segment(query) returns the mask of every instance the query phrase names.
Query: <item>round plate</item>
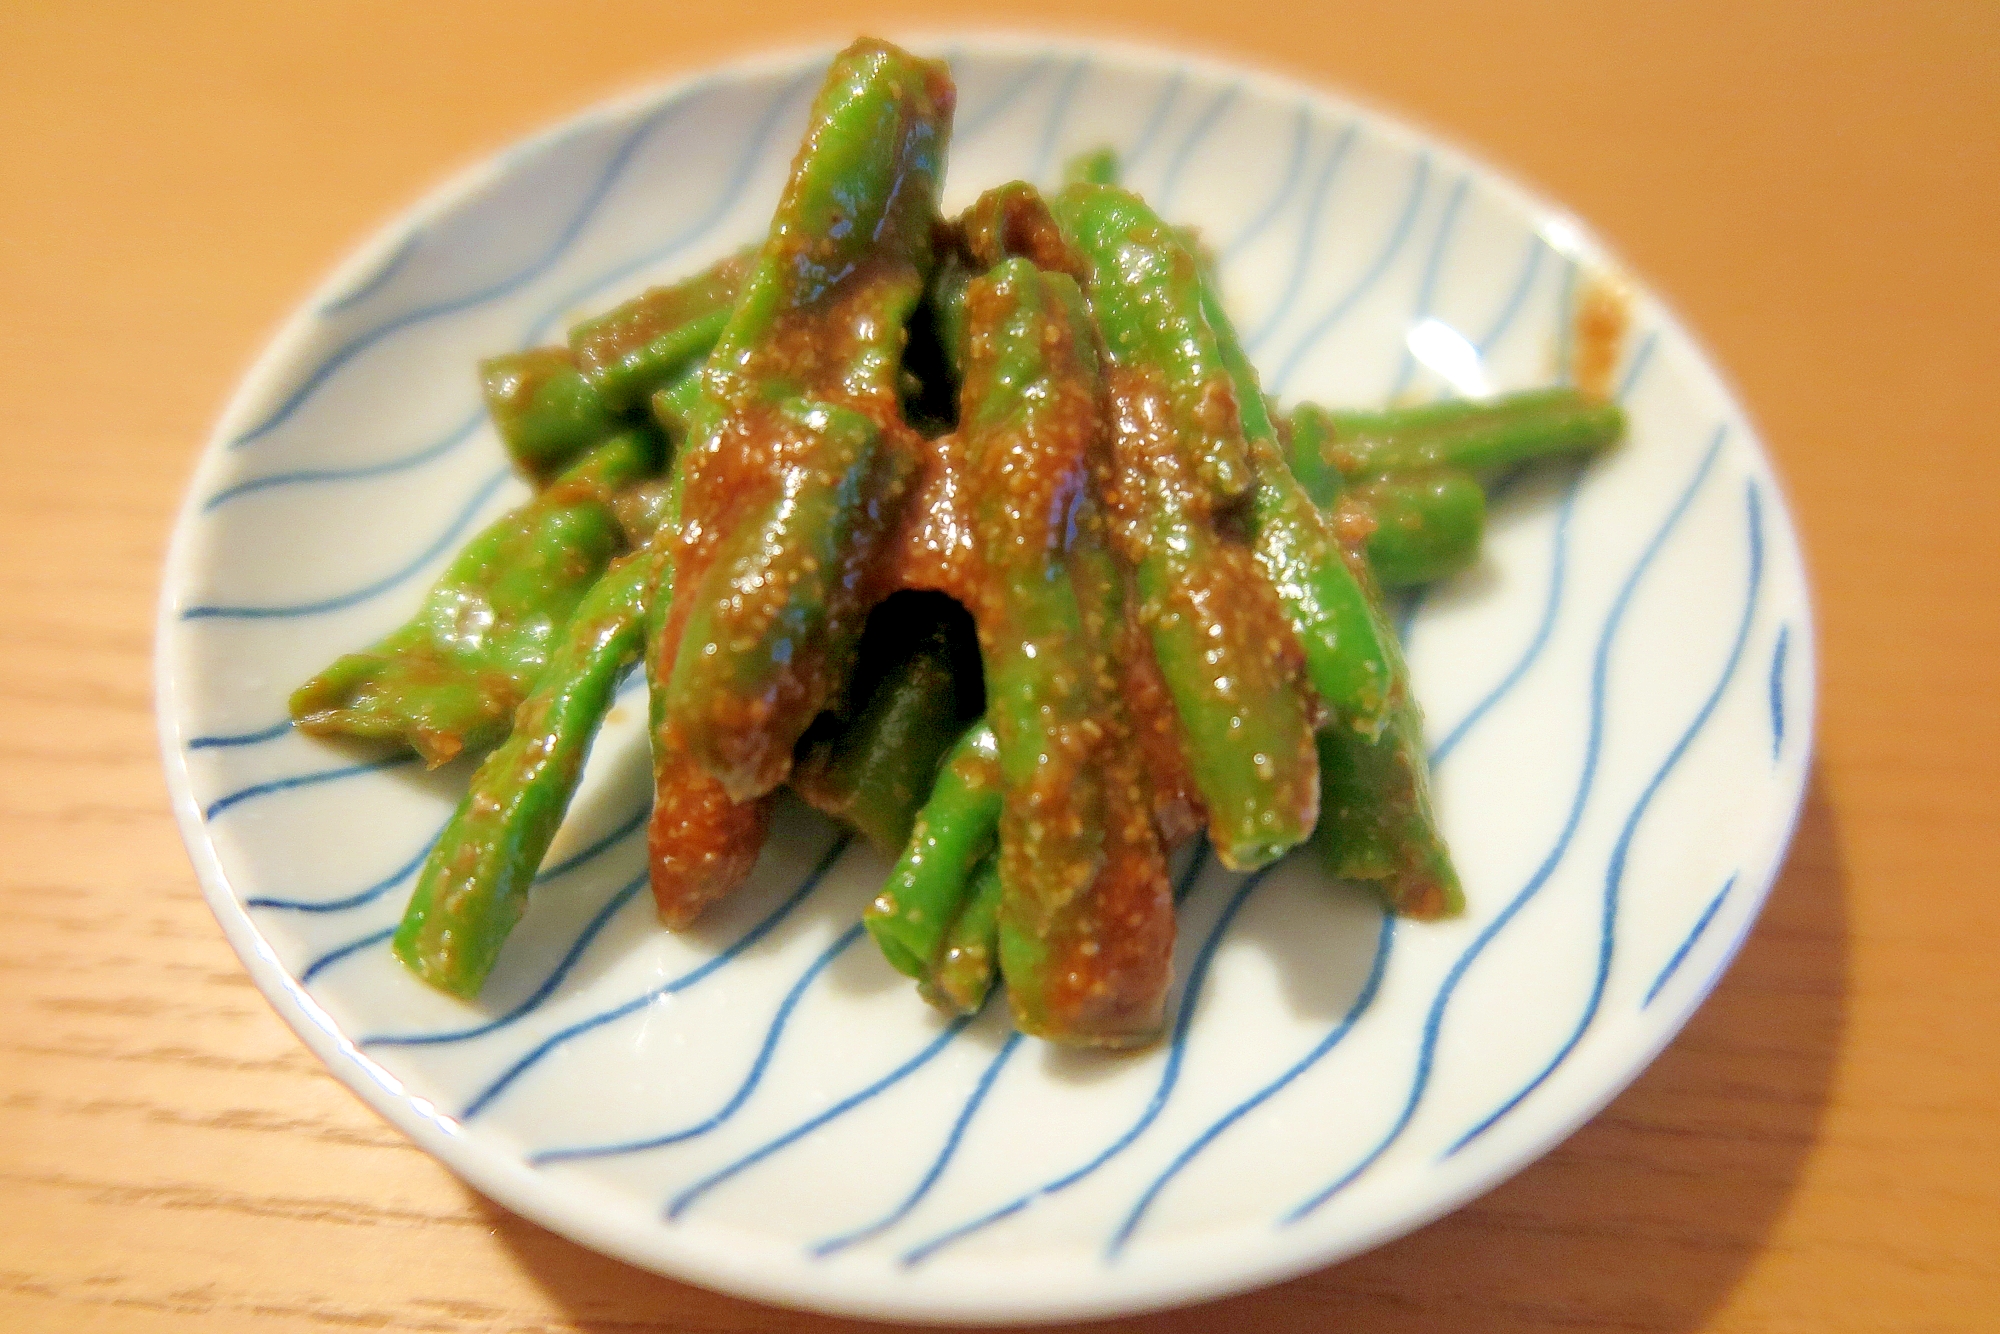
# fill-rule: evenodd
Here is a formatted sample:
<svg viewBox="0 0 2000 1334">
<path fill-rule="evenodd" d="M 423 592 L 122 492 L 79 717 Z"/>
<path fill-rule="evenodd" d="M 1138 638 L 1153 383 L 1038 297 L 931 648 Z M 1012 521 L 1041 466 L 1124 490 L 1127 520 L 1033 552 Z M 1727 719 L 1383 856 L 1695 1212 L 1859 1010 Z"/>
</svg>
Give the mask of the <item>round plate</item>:
<svg viewBox="0 0 2000 1334">
<path fill-rule="evenodd" d="M 856 925 L 887 864 L 802 807 L 784 811 L 753 880 L 687 935 L 659 930 L 644 890 L 644 687 L 623 692 L 528 913 L 475 1006 L 427 990 L 385 948 L 419 863 L 469 776 L 341 750 L 284 724 L 288 688 L 401 621 L 460 542 L 524 495 L 485 423 L 472 365 L 481 355 L 558 339 L 570 320 L 726 253 L 763 233 L 830 50 L 718 69 L 590 112 L 461 176 L 361 250 L 287 325 L 234 398 L 200 466 L 177 531 L 162 602 L 158 691 L 166 765 L 185 839 L 216 916 L 271 1003 L 354 1091 L 482 1192 L 584 1244 L 678 1277 L 776 1302 L 892 1318 L 1000 1321 L 1112 1314 L 1213 1296 L 1320 1266 L 1414 1228 L 1512 1174 L 1601 1108 L 1680 1028 L 1749 928 L 1779 864 L 1807 773 L 1814 691 L 1811 615 L 1792 523 L 1754 431 L 1711 363 L 1657 299 L 1640 292 L 1617 383 L 1632 420 L 1629 442 L 1585 468 L 1538 468 L 1502 485 L 1481 566 L 1411 605 L 1406 637 L 1432 744 L 1441 812 L 1471 903 L 1460 921 L 1399 925 L 1302 855 L 1247 879 L 1186 858 L 1170 1039 L 1136 1056 L 1081 1054 L 1011 1037 L 1002 1004 L 967 1025 L 943 1022 L 881 960 Z M 1568 373 L 1570 312 L 1580 279 L 1609 262 L 1578 224 L 1454 149 L 1343 99 L 1262 74 L 1132 47 L 981 38 L 923 44 L 950 54 L 960 90 L 947 207 L 1011 177 L 1052 184 L 1066 155 L 1108 142 L 1122 150 L 1130 184 L 1213 244 L 1240 329 L 1273 394 L 1340 405 L 1538 385 Z"/>
</svg>

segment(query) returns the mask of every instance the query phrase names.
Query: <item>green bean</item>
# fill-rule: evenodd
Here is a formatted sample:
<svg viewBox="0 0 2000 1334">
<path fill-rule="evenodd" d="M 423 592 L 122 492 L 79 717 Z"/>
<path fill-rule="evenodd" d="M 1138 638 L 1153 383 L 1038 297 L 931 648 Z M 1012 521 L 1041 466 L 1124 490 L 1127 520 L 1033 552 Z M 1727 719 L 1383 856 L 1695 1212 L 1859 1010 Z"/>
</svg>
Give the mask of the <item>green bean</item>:
<svg viewBox="0 0 2000 1334">
<path fill-rule="evenodd" d="M 999 914 L 1004 893 L 998 859 L 989 855 L 973 870 L 963 902 L 945 934 L 933 966 L 919 984 L 919 993 L 933 1005 L 950 1014 L 971 1015 L 982 1007 L 996 979 L 998 970 Z"/>
<path fill-rule="evenodd" d="M 1065 274 L 1081 285 L 1092 283 L 1094 272 L 1084 255 L 1059 223 L 1047 199 L 1032 185 L 1016 180 L 985 191 L 957 220 L 956 229 L 960 248 L 975 270 L 984 272 L 1010 259 L 1025 259 L 1044 270 Z"/>
<path fill-rule="evenodd" d="M 576 608 L 625 539 L 611 503 L 612 494 L 657 466 L 658 441 L 644 430 L 629 430 L 600 445 L 537 497 L 486 527 L 454 558 L 413 619 L 365 651 L 344 656 L 291 694 L 290 710 L 301 729 L 314 734 L 398 741 L 411 747 L 432 766 L 501 740 L 520 702 L 538 678 Z"/>
<path fill-rule="evenodd" d="M 1485 493 L 1476 481 L 1466 474 L 1443 468 L 1420 473 L 1399 474 L 1363 481 L 1340 503 L 1357 507 L 1373 522 L 1366 544 L 1368 562 L 1379 582 L 1386 587 L 1404 587 L 1446 578 L 1471 567 L 1478 559 L 1485 518 Z"/>
<path fill-rule="evenodd" d="M 594 735 L 612 699 L 619 676 L 641 651 L 643 611 L 659 557 L 650 547 L 618 560 L 593 586 L 577 608 L 543 672 L 516 715 L 513 731 L 476 770 L 469 790 L 426 860 L 392 945 L 397 956 L 426 982 L 456 996 L 477 996 L 511 930 L 523 914 L 535 875 L 568 807 Z"/>
<path fill-rule="evenodd" d="M 891 525 L 911 475 L 898 375 L 905 331 L 929 270 L 952 92 L 942 65 L 919 61 L 883 43 L 863 41 L 835 58 L 772 225 L 706 371 L 686 450 L 688 533 L 680 593 L 665 632 L 674 651 L 660 655 L 662 720 L 676 729 L 690 756 L 741 802 L 771 791 L 788 773 L 795 743 L 849 672 Z"/>
<path fill-rule="evenodd" d="M 711 903 L 735 889 L 754 870 L 774 813 L 776 792 L 741 802 L 734 800 L 691 754 L 672 726 L 655 730 L 653 741 L 654 802 L 648 828 L 650 887 L 661 923 L 675 930 L 690 927 Z"/>
<path fill-rule="evenodd" d="M 1209 316 L 1237 378 L 1247 434 L 1259 465 L 1258 490 L 1251 509 L 1259 560 L 1279 589 L 1299 629 L 1316 688 L 1340 715 L 1319 737 L 1321 796 L 1317 841 L 1338 875 L 1382 881 L 1392 907 L 1411 916 L 1441 916 L 1462 910 L 1463 894 L 1432 810 L 1420 710 L 1409 687 L 1408 672 L 1364 557 L 1343 550 L 1328 521 L 1293 475 L 1279 450 L 1265 400 L 1210 281 L 1204 288 Z"/>
<path fill-rule="evenodd" d="M 966 286 L 976 274 L 957 251 L 950 251 L 940 256 L 926 289 L 924 300 L 931 328 L 938 342 L 945 371 L 950 376 L 955 398 L 958 385 L 962 380 L 967 338 L 963 299 Z"/>
<path fill-rule="evenodd" d="M 484 397 L 503 446 L 524 476 L 539 486 L 587 449 L 629 424 L 625 416 L 656 390 L 685 374 L 715 344 L 742 282 L 746 256 L 736 254 L 677 284 L 656 287 L 570 330 L 568 347 L 541 347 L 486 359 L 480 366 Z"/>
<path fill-rule="evenodd" d="M 1004 793 L 1000 826 L 1001 946 L 1017 1028 L 1027 1033 L 1107 1046 L 1147 1041 L 1158 1031 L 1170 974 L 1172 899 L 1111 650 L 1122 623 L 1123 585 L 1112 563 L 1103 515 L 1089 492 L 1092 472 L 1106 462 L 1096 344 L 1081 292 L 1068 275 L 1042 271 L 1026 258 L 1010 258 L 968 285 L 965 300 L 970 337 L 958 435 L 964 500 L 972 517 L 976 554 L 968 604 L 979 629 L 989 720 L 997 738 Z"/>
<path fill-rule="evenodd" d="M 1199 481 L 1211 505 L 1222 505 L 1244 494 L 1253 484 L 1254 472 L 1235 405 L 1233 379 L 1203 309 L 1202 281 L 1197 258 L 1181 237 L 1135 195 L 1115 186 L 1073 183 L 1049 201 L 1056 220 L 1083 268 L 1088 298 L 1110 361 L 1117 367 L 1145 366 L 1156 369 L 1163 378 L 1163 402 L 1183 468 Z"/>
<path fill-rule="evenodd" d="M 787 425 L 814 442 L 797 449 L 813 459 L 788 479 L 783 495 L 760 513 L 747 514 L 724 540 L 705 581 L 688 595 L 695 600 L 665 693 L 667 713 L 691 736 L 696 757 L 738 801 L 768 792 L 789 771 L 794 743 L 844 679 L 865 622 L 866 562 L 882 542 L 881 499 L 903 485 L 894 470 L 905 461 L 883 449 L 882 433 L 868 416 L 833 405 L 796 399 L 779 410 Z M 773 725 L 773 717 L 803 719 L 794 725 Z"/>
<path fill-rule="evenodd" d="M 683 374 L 714 346 L 734 306 L 748 262 L 747 254 L 736 254 L 679 283 L 652 288 L 601 315 L 572 327 L 568 341 L 577 370 L 610 409 L 621 412 L 641 406 L 648 397 Z"/>
<path fill-rule="evenodd" d="M 488 411 L 507 453 L 524 476 L 539 486 L 586 450 L 598 444 L 620 428 L 620 419 L 596 388 L 581 374 L 568 347 L 541 347 L 489 358 L 480 363 L 481 384 Z"/>
<path fill-rule="evenodd" d="M 670 477 L 652 477 L 619 491 L 612 497 L 611 506 L 627 544 L 632 547 L 643 545 L 658 531 L 665 519 L 671 484 Z"/>
<path fill-rule="evenodd" d="M 684 441 L 690 432 L 694 416 L 700 405 L 703 392 L 703 378 L 698 368 L 681 375 L 654 393 L 650 401 L 651 412 L 655 421 L 671 440 Z"/>
<path fill-rule="evenodd" d="M 1196 263 L 1177 236 L 1132 195 L 1109 187 L 1072 186 L 1056 198 L 1053 217 L 1030 188 L 1016 183 L 990 192 L 966 214 L 967 243 L 979 261 L 1024 252 L 1046 267 L 1071 267 L 1087 276 L 1090 311 L 1104 337 L 1112 434 L 1110 465 L 1098 479 L 1121 553 L 1132 569 L 1139 614 L 1180 721 L 1180 737 L 1219 858 L 1237 870 L 1264 865 L 1307 836 L 1317 813 L 1316 766 L 1308 704 L 1295 684 L 1299 660 L 1273 595 L 1244 545 L 1217 532 L 1217 492 L 1235 484 L 1229 449 L 1242 458 L 1245 444 L 1233 411 L 1233 383 L 1203 314 Z"/>
<path fill-rule="evenodd" d="M 959 686 L 953 674 L 951 649 L 940 630 L 923 638 L 888 669 L 853 718 L 827 728 L 816 740 L 813 731 L 800 743 L 806 757 L 795 766 L 790 785 L 813 807 L 853 826 L 884 852 L 896 853 L 907 844 L 918 811 L 929 792 L 945 754 L 965 728 L 958 715 Z"/>
<path fill-rule="evenodd" d="M 1314 844 L 1334 876 L 1376 883 L 1389 909 L 1399 915 L 1432 920 L 1463 912 L 1464 897 L 1459 878 L 1434 820 L 1420 714 L 1414 700 L 1407 698 L 1395 709 L 1381 735 L 1372 741 L 1347 728 L 1331 727 L 1320 735 L 1321 817 Z"/>
<path fill-rule="evenodd" d="M 1307 674 L 1323 702 L 1347 725 L 1370 737 L 1377 736 L 1409 687 L 1392 628 L 1360 576 L 1345 561 L 1335 530 L 1287 465 L 1255 373 L 1220 303 L 1211 275 L 1204 275 L 1201 295 L 1205 315 L 1235 386 L 1234 402 L 1257 474 L 1249 514 L 1256 560 L 1282 603 L 1304 654 Z"/>
<path fill-rule="evenodd" d="M 1275 404 L 1266 399 L 1266 412 L 1281 436 L 1284 453 L 1295 478 L 1315 503 L 1324 508 L 1332 507 L 1345 488 L 1348 479 L 1337 465 L 1331 446 L 1335 435 L 1335 418 L 1332 412 L 1310 403 L 1300 404 L 1291 414 L 1280 414 Z"/>
<path fill-rule="evenodd" d="M 677 930 L 692 925 L 708 904 L 737 887 L 754 867 L 767 833 L 775 805 L 772 796 L 736 803 L 689 753 L 677 729 L 662 718 L 660 682 L 663 674 L 656 656 L 664 639 L 662 631 L 674 603 L 673 591 L 680 552 L 685 472 L 678 467 L 672 472 L 655 544 L 663 553 L 650 583 L 643 626 L 649 693 L 649 720 L 654 796 L 648 827 L 649 880 L 661 923 Z"/>
<path fill-rule="evenodd" d="M 1062 178 L 1065 184 L 1084 184 L 1114 186 L 1120 184 L 1121 164 L 1117 151 L 1107 145 L 1073 156 L 1065 165 Z"/>
<path fill-rule="evenodd" d="M 949 753 L 894 870 L 863 915 L 867 928 L 891 966 L 911 977 L 923 980 L 938 956 L 949 926 L 967 897 L 971 871 L 994 847 L 1002 805 L 997 741 L 992 728 L 981 721 L 967 730 Z"/>
<path fill-rule="evenodd" d="M 1627 424 L 1622 409 L 1567 387 L 1520 392 L 1480 401 L 1456 400 L 1376 412 L 1335 412 L 1305 403 L 1292 412 L 1292 464 L 1303 480 L 1331 468 L 1348 478 L 1448 467 L 1468 472 L 1488 472 L 1545 457 L 1594 452 L 1620 440 Z"/>
<path fill-rule="evenodd" d="M 1182 472 L 1172 445 L 1159 437 L 1160 395 L 1155 377 L 1120 373 L 1111 382 L 1117 464 L 1107 497 L 1133 577 L 1138 613 L 1174 705 L 1190 772 L 1208 815 L 1208 830 L 1219 859 L 1232 869 L 1249 870 L 1273 861 L 1311 832 L 1317 807 L 1311 714 L 1298 684 L 1299 652 L 1276 599 L 1245 546 L 1218 535 L 1200 511 L 1194 479 Z"/>
<path fill-rule="evenodd" d="M 648 617 L 647 661 L 652 703 L 655 805 L 649 833 L 653 893 L 664 921 L 683 925 L 750 871 L 770 819 L 771 792 L 789 769 L 795 742 L 845 679 L 909 471 L 900 411 L 902 333 L 929 271 L 953 91 L 944 65 L 915 59 L 885 43 L 863 40 L 837 56 L 811 112 L 809 128 L 771 225 L 702 375 L 702 393 L 687 409 L 688 440 L 676 458 L 685 504 L 671 604 Z M 853 518 L 838 556 L 843 578 L 807 568 L 809 553 L 765 546 L 765 572 L 783 582 L 749 601 L 763 621 L 742 623 L 730 615 L 729 572 L 759 558 L 738 546 L 739 561 L 721 561 L 726 537 L 742 530 L 785 537 L 789 497 L 818 495 L 823 512 Z M 882 465 L 857 474 L 858 417 L 888 437 L 865 448 Z M 820 602 L 790 599 L 793 581 L 810 577 L 829 595 Z M 686 632 L 699 608 L 711 634 L 691 641 Z M 769 618 L 780 609 L 797 618 L 789 638 Z M 733 700 L 707 697 L 709 682 L 728 682 Z M 718 659 L 681 672 L 682 659 Z"/>
</svg>

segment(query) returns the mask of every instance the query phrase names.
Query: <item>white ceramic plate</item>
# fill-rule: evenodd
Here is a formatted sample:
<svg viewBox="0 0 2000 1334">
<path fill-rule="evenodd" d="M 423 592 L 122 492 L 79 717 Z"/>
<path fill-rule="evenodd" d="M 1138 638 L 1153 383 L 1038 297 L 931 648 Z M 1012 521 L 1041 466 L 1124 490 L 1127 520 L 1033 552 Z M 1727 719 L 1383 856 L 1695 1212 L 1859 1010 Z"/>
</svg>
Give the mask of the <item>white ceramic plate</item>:
<svg viewBox="0 0 2000 1334">
<path fill-rule="evenodd" d="M 1248 880 L 1200 865 L 1187 876 L 1171 1040 L 1135 1057 L 1082 1056 L 1011 1038 L 1001 1005 L 965 1027 L 937 1019 L 860 936 L 856 921 L 886 865 L 801 808 L 784 813 L 753 881 L 686 936 L 659 931 L 643 891 L 644 693 L 628 688 L 596 752 L 539 894 L 477 1006 L 439 996 L 401 971 L 382 943 L 467 772 L 358 759 L 282 725 L 288 688 L 406 617 L 456 545 L 522 495 L 479 411 L 474 359 L 558 337 L 569 321 L 761 235 L 829 51 L 721 69 L 592 111 L 459 177 L 356 254 L 287 325 L 234 398 L 200 466 L 176 535 L 161 610 L 158 701 L 168 773 L 185 837 L 215 913 L 261 989 L 314 1050 L 369 1103 L 483 1192 L 584 1244 L 679 1277 L 780 1303 L 888 1317 L 974 1321 L 1104 1315 L 1212 1296 L 1313 1268 L 1412 1229 L 1513 1173 L 1601 1108 L 1681 1027 L 1745 934 L 1778 867 L 1806 776 L 1814 693 L 1811 617 L 1793 526 L 1754 430 L 1707 358 L 1658 301 L 1642 293 L 1620 377 L 1632 438 L 1589 468 L 1537 470 L 1502 491 L 1481 567 L 1422 599 L 1408 627 L 1413 672 L 1428 716 L 1442 813 L 1472 904 L 1462 921 L 1391 926 L 1364 892 L 1331 883 L 1303 856 Z M 1542 384 L 1566 373 L 1568 312 L 1579 275 L 1607 262 L 1580 225 L 1453 149 L 1333 95 L 1198 59 L 1102 44 L 979 39 L 947 42 L 960 88 L 947 206 L 1015 176 L 1049 184 L 1068 154 L 1107 142 L 1123 150 L 1131 184 L 1213 241 L 1240 329 L 1274 393 L 1342 405 Z"/>
</svg>

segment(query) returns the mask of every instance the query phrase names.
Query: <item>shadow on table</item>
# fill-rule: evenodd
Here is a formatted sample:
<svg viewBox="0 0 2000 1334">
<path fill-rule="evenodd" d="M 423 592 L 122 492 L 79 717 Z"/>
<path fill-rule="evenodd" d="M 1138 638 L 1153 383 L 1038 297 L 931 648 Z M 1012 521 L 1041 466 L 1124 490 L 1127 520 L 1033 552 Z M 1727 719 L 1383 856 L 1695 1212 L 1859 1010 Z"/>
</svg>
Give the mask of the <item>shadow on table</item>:
<svg viewBox="0 0 2000 1334">
<path fill-rule="evenodd" d="M 1842 1036 L 1846 957 L 1846 877 L 1835 814 L 1816 768 L 1789 859 L 1762 917 L 1714 993 L 1679 1036 L 1629 1090 L 1555 1151 L 1457 1213 L 1366 1255 L 1261 1291 L 1174 1311 L 1091 1324 L 1092 1331 L 1173 1334 L 1228 1330 L 1456 1334 L 1591 1328 L 1683 1334 L 1702 1329 L 1764 1247 L 1815 1144 Z M 586 1334 L 702 1330 L 844 1334 L 905 1328 L 777 1310 L 676 1283 L 587 1251 L 481 1198 L 476 1203 L 523 1269 Z"/>
</svg>

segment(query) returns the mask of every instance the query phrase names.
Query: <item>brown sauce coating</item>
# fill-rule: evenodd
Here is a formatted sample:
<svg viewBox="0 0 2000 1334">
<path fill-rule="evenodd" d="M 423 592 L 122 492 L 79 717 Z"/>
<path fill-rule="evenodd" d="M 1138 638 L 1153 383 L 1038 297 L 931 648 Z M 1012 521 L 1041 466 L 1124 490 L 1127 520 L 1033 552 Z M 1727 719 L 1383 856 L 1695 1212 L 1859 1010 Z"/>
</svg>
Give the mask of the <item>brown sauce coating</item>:
<svg viewBox="0 0 2000 1334">
<path fill-rule="evenodd" d="M 1230 865 L 1232 845 L 1256 843 L 1263 812 L 1283 812 L 1291 825 L 1311 829 L 1318 810 L 1317 766 L 1308 718 L 1278 712 L 1286 700 L 1307 701 L 1308 716 L 1319 707 L 1304 677 L 1304 655 L 1290 621 L 1242 532 L 1242 516 L 1235 506 L 1215 507 L 1212 490 L 1199 482 L 1184 457 L 1185 441 L 1174 427 L 1171 400 L 1159 370 L 1133 366 L 1111 368 L 1106 377 L 1112 427 L 1111 457 L 1098 476 L 1121 556 L 1134 569 L 1162 546 L 1185 553 L 1176 580 L 1136 601 L 1137 622 L 1151 641 L 1202 645 L 1200 664 L 1184 663 L 1184 680 L 1199 679 L 1197 696 L 1169 702 L 1184 749 L 1189 714 L 1230 720 L 1232 737 L 1262 747 L 1254 781 L 1232 781 L 1226 798 L 1212 785 L 1206 802 L 1209 829 L 1219 856 Z"/>
<path fill-rule="evenodd" d="M 1203 830 L 1208 816 L 1187 763 L 1178 718 L 1149 641 L 1129 605 L 1115 653 L 1121 669 L 1121 686 L 1151 794 L 1153 821 L 1162 846 L 1171 852 Z"/>
<path fill-rule="evenodd" d="M 1589 277 L 1582 286 L 1573 318 L 1574 348 L 1573 380 L 1578 390 L 1589 397 L 1607 401 L 1614 395 L 1616 374 L 1632 319 L 1632 296 L 1626 284 L 1614 275 L 1602 274 Z"/>
<path fill-rule="evenodd" d="M 989 709 L 1006 786 L 999 824 L 1003 928 L 1033 942 L 1042 962 L 1028 976 L 1009 979 L 1017 1027 L 1070 1041 L 1117 1047 L 1150 1040 L 1158 1031 L 1170 975 L 1173 922 L 1171 893 L 1114 650 L 1125 618 L 1123 576 L 1112 562 L 1106 523 L 1092 485 L 1107 452 L 1094 334 L 1068 311 L 1049 281 L 974 281 L 965 297 L 970 343 L 962 418 L 963 484 L 973 529 L 966 595 L 988 665 Z M 1028 359 L 1038 366 L 1031 384 L 1018 381 L 1021 350 L 1000 340 L 1024 335 L 1039 342 Z M 1028 300 L 1047 301 L 1024 329 L 1016 320 Z"/>
<path fill-rule="evenodd" d="M 672 930 L 690 926 L 709 904 L 737 887 L 752 871 L 765 838 L 776 802 L 772 795 L 742 803 L 732 801 L 719 783 L 677 749 L 663 750 L 668 758 L 656 774 L 654 805 L 648 827 L 650 882 L 660 920 Z M 671 733 L 655 740 L 662 747 L 678 746 Z"/>
<path fill-rule="evenodd" d="M 943 592 L 965 603 L 969 592 L 969 565 L 975 544 L 970 516 L 965 513 L 962 468 L 954 435 L 913 440 L 909 450 L 915 461 L 909 499 L 890 538 L 881 570 L 884 594 L 903 588 Z"/>
<path fill-rule="evenodd" d="M 989 268 L 1010 257 L 1026 257 L 1041 270 L 1066 274 L 1087 289 L 1089 274 L 1083 261 L 1064 238 L 1042 195 L 1026 183 L 1015 182 L 987 191 L 964 213 L 956 240 L 976 269 Z"/>
<path fill-rule="evenodd" d="M 712 368 L 708 388 L 724 408 L 719 427 L 684 444 L 682 518 L 674 543 L 675 589 L 650 665 L 656 682 L 669 679 L 695 608 L 726 536 L 780 499 L 788 474 L 808 465 L 811 442 L 777 410 L 782 397 L 807 396 L 862 412 L 884 431 L 887 456 L 907 460 L 918 437 L 902 421 L 893 371 L 900 338 L 884 339 L 882 325 L 920 283 L 908 264 L 882 263 L 842 275 L 812 302 L 778 313 L 766 337 L 732 361 Z M 655 815 L 648 834 L 654 887 L 664 921 L 682 924 L 749 873 L 769 822 L 768 797 L 732 802 L 722 784 L 692 756 L 670 720 L 661 720 L 656 751 Z M 714 733 L 743 743 L 729 758 L 772 786 L 789 770 L 793 744 L 845 675 L 847 663 L 815 655 L 780 674 L 766 694 L 710 699 Z M 885 583 L 879 569 L 899 518 L 903 486 L 877 499 L 860 540 L 851 545 L 830 613 L 855 632 Z M 773 613 L 770 597 L 730 598 L 713 624 L 718 638 L 756 638 Z M 824 240 L 786 238 L 778 246 L 778 263 L 809 269 Z M 780 567 L 768 592 L 776 596 L 800 571 Z M 773 729 L 770 721 L 783 711 L 797 728 Z"/>
</svg>

